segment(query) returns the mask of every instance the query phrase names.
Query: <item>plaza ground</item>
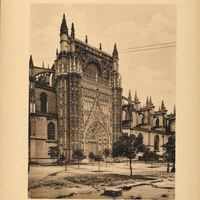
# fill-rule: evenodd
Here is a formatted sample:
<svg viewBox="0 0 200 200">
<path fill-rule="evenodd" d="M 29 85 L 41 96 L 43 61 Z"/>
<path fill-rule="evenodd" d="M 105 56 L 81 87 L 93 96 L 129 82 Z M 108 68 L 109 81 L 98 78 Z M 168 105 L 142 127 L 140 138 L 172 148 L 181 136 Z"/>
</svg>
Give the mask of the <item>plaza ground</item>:
<svg viewBox="0 0 200 200">
<path fill-rule="evenodd" d="M 47 166 L 35 165 L 31 166 L 29 177 L 28 194 L 30 198 L 74 199 L 113 199 L 113 197 L 103 195 L 105 188 L 122 189 L 122 195 L 115 198 L 120 199 L 150 199 L 154 200 L 163 199 L 175 199 L 175 174 L 166 172 L 167 167 L 165 163 L 160 162 L 154 164 L 152 168 L 150 164 L 146 164 L 143 162 L 134 161 L 132 166 L 133 168 L 133 175 L 131 178 L 129 166 L 127 162 L 119 163 L 108 163 L 107 168 L 105 162 L 101 162 L 100 173 L 98 167 L 98 163 L 92 163 L 80 165 L 80 169 L 77 168 L 77 165 L 67 165 L 67 171 L 65 171 L 65 166 Z"/>
</svg>

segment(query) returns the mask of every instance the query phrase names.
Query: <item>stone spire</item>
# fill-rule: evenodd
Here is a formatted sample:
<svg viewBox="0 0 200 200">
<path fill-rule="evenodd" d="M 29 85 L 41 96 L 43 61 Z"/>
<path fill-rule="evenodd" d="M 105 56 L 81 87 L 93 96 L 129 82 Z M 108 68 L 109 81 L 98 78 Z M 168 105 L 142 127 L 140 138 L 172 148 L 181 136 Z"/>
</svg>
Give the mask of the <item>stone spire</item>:
<svg viewBox="0 0 200 200">
<path fill-rule="evenodd" d="M 32 56 L 33 55 L 30 55 L 29 62 L 29 67 L 32 68 L 34 67 Z"/>
<path fill-rule="evenodd" d="M 147 95 L 146 103 L 146 107 L 150 106 L 149 105 L 149 100 Z"/>
<path fill-rule="evenodd" d="M 128 98 L 131 99 L 132 99 L 131 95 L 131 91 L 129 89 L 129 93 Z"/>
<path fill-rule="evenodd" d="M 149 102 L 150 106 L 154 106 L 153 101 L 152 103 L 151 95 L 150 97 L 150 101 Z"/>
<path fill-rule="evenodd" d="M 60 31 L 60 35 L 63 34 L 69 35 L 68 34 L 68 29 L 65 17 L 65 14 L 63 14 L 62 25 L 61 23 Z"/>
<path fill-rule="evenodd" d="M 86 34 L 85 39 L 85 43 L 88 43 L 88 38 Z"/>
<path fill-rule="evenodd" d="M 149 103 L 152 104 L 152 100 L 150 95 L 150 98 Z"/>
<path fill-rule="evenodd" d="M 134 101 L 135 103 L 139 103 L 139 100 L 137 96 L 137 91 L 135 91 Z"/>
<path fill-rule="evenodd" d="M 113 58 L 118 60 L 119 58 L 117 47 L 116 43 L 114 44 L 113 55 L 112 53 Z"/>
<path fill-rule="evenodd" d="M 131 93 L 130 89 L 129 91 L 128 98 L 128 103 L 130 104 L 132 100 Z"/>
<path fill-rule="evenodd" d="M 44 67 L 44 62 L 43 60 L 42 67 L 43 69 Z"/>
<path fill-rule="evenodd" d="M 71 28 L 71 39 L 74 40 L 75 38 L 75 32 L 74 23 L 72 23 Z"/>
<path fill-rule="evenodd" d="M 100 42 L 99 47 L 99 49 L 102 50 L 102 46 Z"/>
<path fill-rule="evenodd" d="M 164 105 L 164 101 L 162 99 L 161 107 L 161 111 L 166 111 L 166 109 Z"/>
</svg>

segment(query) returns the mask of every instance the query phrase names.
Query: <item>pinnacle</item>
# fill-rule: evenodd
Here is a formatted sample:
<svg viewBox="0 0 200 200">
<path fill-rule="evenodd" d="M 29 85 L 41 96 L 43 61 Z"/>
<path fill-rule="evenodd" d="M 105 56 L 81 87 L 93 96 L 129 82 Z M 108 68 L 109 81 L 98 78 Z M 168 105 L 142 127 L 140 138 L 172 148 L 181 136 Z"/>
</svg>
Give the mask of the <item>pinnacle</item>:
<svg viewBox="0 0 200 200">
<path fill-rule="evenodd" d="M 72 23 L 71 28 L 71 37 L 74 38 L 75 36 L 75 32 L 74 23 Z"/>
<path fill-rule="evenodd" d="M 128 98 L 131 99 L 132 99 L 131 94 L 131 90 L 129 88 L 129 93 Z"/>
<path fill-rule="evenodd" d="M 68 36 L 68 29 L 65 17 L 65 14 L 63 14 L 63 17 L 60 30 L 60 34 L 67 34 Z"/>
<path fill-rule="evenodd" d="M 118 54 L 117 46 L 116 43 L 114 45 L 113 54 L 112 54 L 114 59 L 119 59 Z"/>
<path fill-rule="evenodd" d="M 85 39 L 85 43 L 88 43 L 88 39 L 86 34 Z"/>
</svg>

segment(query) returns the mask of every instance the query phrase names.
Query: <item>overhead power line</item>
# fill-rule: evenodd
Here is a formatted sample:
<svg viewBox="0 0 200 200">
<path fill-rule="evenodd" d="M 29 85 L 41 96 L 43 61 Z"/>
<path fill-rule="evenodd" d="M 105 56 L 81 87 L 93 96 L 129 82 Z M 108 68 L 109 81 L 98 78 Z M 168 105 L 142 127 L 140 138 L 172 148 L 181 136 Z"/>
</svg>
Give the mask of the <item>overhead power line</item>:
<svg viewBox="0 0 200 200">
<path fill-rule="evenodd" d="M 147 48 L 135 49 L 128 51 L 121 51 L 118 53 L 126 53 L 135 52 L 142 51 L 153 50 L 158 49 L 169 48 L 177 46 L 175 45 L 167 45 L 169 46 L 164 46 L 151 48 Z"/>
<path fill-rule="evenodd" d="M 175 42 L 169 42 L 165 43 L 160 43 L 148 45 L 133 47 L 128 48 L 124 49 L 120 49 L 120 51 L 128 50 L 132 49 L 145 48 L 156 46 L 170 45 L 175 44 L 177 43 Z"/>
</svg>

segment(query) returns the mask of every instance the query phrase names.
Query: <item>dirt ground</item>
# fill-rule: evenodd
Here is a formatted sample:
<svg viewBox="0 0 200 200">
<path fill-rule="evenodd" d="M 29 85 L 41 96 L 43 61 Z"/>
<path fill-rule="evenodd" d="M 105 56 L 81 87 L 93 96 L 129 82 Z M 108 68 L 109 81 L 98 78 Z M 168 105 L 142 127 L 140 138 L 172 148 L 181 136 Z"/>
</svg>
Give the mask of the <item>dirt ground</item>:
<svg viewBox="0 0 200 200">
<path fill-rule="evenodd" d="M 175 173 L 166 173 L 166 164 L 160 163 L 155 163 L 153 169 L 151 166 L 141 162 L 133 163 L 133 177 L 130 176 L 129 166 L 125 163 L 109 163 L 106 168 L 105 163 L 101 163 L 101 170 L 99 173 L 97 163 L 80 165 L 80 169 L 78 169 L 76 165 L 71 165 L 67 167 L 67 171 L 66 172 L 64 166 L 32 166 L 29 176 L 29 181 L 28 190 L 29 198 L 37 198 L 60 199 L 113 199 L 113 197 L 104 195 L 104 190 L 109 188 L 114 189 L 118 189 L 122 191 L 122 195 L 114 199 L 150 199 L 155 200 L 166 199 L 170 200 L 175 199 Z"/>
</svg>

